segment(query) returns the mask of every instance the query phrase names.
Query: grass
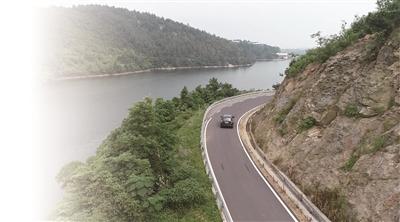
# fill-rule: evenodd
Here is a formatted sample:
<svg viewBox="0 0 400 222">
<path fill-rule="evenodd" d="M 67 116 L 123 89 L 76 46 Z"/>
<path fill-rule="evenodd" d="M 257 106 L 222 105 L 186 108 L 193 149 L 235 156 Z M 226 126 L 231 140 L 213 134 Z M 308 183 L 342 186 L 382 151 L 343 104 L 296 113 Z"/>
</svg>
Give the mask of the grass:
<svg viewBox="0 0 400 222">
<path fill-rule="evenodd" d="M 204 203 L 195 207 L 190 208 L 179 211 L 167 210 L 160 213 L 155 219 L 155 221 L 196 221 L 222 221 L 211 188 L 210 181 L 206 173 L 202 159 L 200 145 L 200 135 L 204 109 L 190 112 L 191 117 L 187 118 L 188 115 L 181 119 L 186 119 L 181 126 L 177 133 L 179 143 L 177 152 L 180 156 L 179 161 L 183 164 L 190 164 L 196 172 L 195 174 L 200 178 L 195 178 L 199 182 L 203 189 L 207 191 L 206 195 L 206 199 Z"/>
<path fill-rule="evenodd" d="M 356 163 L 361 156 L 367 154 L 373 154 L 380 150 L 384 147 L 390 144 L 390 137 L 386 135 L 377 135 L 379 136 L 371 137 L 373 136 L 364 136 L 360 143 L 358 148 L 354 151 L 350 157 L 341 168 L 343 170 L 347 172 L 350 172 L 353 168 Z M 369 137 L 373 138 L 369 140 Z"/>
<path fill-rule="evenodd" d="M 275 122 L 279 123 L 279 124 L 283 123 L 283 122 L 285 119 L 287 114 L 280 112 L 274 117 Z"/>
<path fill-rule="evenodd" d="M 386 145 L 386 141 L 389 139 L 388 136 L 384 135 L 380 135 L 376 137 L 375 137 L 372 142 L 372 148 L 371 153 L 376 153 L 378 151 Z"/>
<path fill-rule="evenodd" d="M 311 128 L 316 125 L 317 122 L 313 117 L 309 116 L 305 118 L 300 121 L 298 125 L 298 130 L 301 132 Z"/>
<path fill-rule="evenodd" d="M 280 124 L 285 120 L 287 115 L 292 109 L 296 103 L 296 100 L 294 99 L 290 99 L 289 101 L 282 110 L 281 109 L 275 117 L 274 116 L 274 121 Z"/>
<path fill-rule="evenodd" d="M 317 184 L 315 185 L 309 186 L 303 189 L 304 192 L 319 209 L 332 221 L 356 221 L 355 216 L 351 213 L 351 209 L 348 203 L 339 188 L 332 188 L 322 187 Z"/>
<path fill-rule="evenodd" d="M 345 108 L 344 115 L 351 118 L 356 118 L 360 116 L 359 110 L 357 106 L 358 105 L 352 104 L 348 104 Z"/>
<path fill-rule="evenodd" d="M 314 204 L 332 221 L 347 221 L 351 222 L 356 221 L 355 215 L 340 188 L 336 187 L 334 188 L 322 187 L 318 182 L 307 185 L 302 184 L 298 178 L 293 174 L 287 174 L 290 178 L 303 192 L 310 200 Z"/>
<path fill-rule="evenodd" d="M 347 172 L 351 171 L 355 164 L 358 160 L 361 157 L 358 154 L 354 153 L 353 153 L 342 168 L 343 170 Z"/>
</svg>

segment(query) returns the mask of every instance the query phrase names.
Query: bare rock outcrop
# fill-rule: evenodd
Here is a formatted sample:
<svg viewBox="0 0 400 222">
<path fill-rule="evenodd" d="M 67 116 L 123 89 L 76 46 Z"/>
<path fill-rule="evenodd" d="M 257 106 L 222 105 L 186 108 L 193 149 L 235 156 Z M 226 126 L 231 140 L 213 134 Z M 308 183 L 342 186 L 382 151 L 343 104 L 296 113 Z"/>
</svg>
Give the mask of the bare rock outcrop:
<svg viewBox="0 0 400 222">
<path fill-rule="evenodd" d="M 336 192 L 344 198 L 339 207 L 348 206 L 344 210 L 349 220 L 368 221 L 400 221 L 400 29 L 396 29 L 373 54 L 370 49 L 377 40 L 377 36 L 371 35 L 366 36 L 322 64 L 311 64 L 305 70 L 294 77 L 286 77 L 277 91 L 273 101 L 256 114 L 254 131 L 257 141 L 272 161 L 301 187 L 310 190 L 309 195 L 316 195 L 311 191 L 321 188 Z M 329 197 L 319 196 L 316 200 L 326 198 L 329 203 Z"/>
</svg>

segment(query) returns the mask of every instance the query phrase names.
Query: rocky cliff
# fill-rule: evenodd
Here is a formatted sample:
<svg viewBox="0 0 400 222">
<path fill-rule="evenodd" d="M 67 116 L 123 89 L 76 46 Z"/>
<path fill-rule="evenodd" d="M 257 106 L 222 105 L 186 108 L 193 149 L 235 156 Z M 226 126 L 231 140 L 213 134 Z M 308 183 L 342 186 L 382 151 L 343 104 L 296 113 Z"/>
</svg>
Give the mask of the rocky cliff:
<svg viewBox="0 0 400 222">
<path fill-rule="evenodd" d="M 258 143 L 274 163 L 284 172 L 334 221 L 400 221 L 400 29 L 396 28 L 379 44 L 380 35 L 368 34 L 321 64 L 311 63 L 301 72 L 294 76 L 286 77 L 277 91 L 273 101 L 253 116 L 253 122 L 257 123 L 253 129 Z"/>
</svg>

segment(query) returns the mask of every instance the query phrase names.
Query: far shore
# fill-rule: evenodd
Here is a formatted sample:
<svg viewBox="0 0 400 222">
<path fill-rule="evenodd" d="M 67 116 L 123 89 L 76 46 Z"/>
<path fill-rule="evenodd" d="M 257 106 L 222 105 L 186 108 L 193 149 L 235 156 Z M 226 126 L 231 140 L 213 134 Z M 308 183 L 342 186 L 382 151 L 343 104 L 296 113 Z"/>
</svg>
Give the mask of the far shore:
<svg viewBox="0 0 400 222">
<path fill-rule="evenodd" d="M 128 75 L 158 71 L 170 71 L 179 70 L 200 69 L 207 69 L 228 68 L 249 67 L 255 63 L 252 63 L 248 64 L 234 65 L 230 64 L 222 66 L 200 66 L 178 67 L 173 67 L 155 68 L 140 70 L 135 71 L 118 73 L 104 74 L 81 75 L 77 76 L 69 76 L 61 77 L 49 78 L 46 80 L 50 81 L 54 81 L 75 80 L 79 79 L 98 78 L 106 77 L 121 76 Z"/>
</svg>

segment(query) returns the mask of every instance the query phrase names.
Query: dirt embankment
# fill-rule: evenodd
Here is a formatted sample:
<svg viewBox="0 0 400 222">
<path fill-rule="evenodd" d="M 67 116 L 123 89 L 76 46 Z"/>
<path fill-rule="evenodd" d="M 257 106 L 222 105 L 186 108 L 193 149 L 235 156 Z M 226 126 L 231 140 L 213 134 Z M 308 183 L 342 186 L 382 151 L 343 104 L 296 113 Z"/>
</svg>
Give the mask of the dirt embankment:
<svg viewBox="0 0 400 222">
<path fill-rule="evenodd" d="M 253 130 L 259 145 L 274 163 L 294 181 L 321 209 L 332 221 L 400 221 L 400 29 L 396 29 L 382 45 L 377 46 L 377 36 L 367 36 L 321 64 L 311 64 L 305 70 L 294 77 L 286 77 L 271 103 L 254 116 L 253 122 L 257 123 Z"/>
</svg>

